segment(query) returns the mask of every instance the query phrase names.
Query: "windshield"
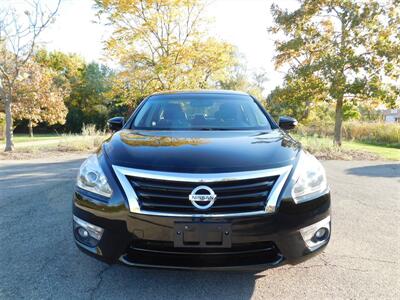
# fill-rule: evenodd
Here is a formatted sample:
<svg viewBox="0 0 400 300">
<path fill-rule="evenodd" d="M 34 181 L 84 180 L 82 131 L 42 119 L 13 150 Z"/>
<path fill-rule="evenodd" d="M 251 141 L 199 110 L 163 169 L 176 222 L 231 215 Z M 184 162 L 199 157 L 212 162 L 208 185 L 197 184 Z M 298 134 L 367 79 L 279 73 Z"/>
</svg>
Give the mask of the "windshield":
<svg viewBox="0 0 400 300">
<path fill-rule="evenodd" d="M 271 129 L 268 119 L 253 98 L 247 95 L 221 94 L 172 94 L 168 95 L 160 95 L 152 96 L 147 100 L 134 119 L 133 126 L 136 129 L 151 130 L 238 130 Z"/>
</svg>

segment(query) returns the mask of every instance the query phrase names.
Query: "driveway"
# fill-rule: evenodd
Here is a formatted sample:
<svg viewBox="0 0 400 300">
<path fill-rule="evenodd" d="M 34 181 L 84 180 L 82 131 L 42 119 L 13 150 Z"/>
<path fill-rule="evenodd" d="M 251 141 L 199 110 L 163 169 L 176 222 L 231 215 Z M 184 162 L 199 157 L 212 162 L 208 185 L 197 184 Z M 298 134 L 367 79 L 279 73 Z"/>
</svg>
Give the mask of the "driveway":
<svg viewBox="0 0 400 300">
<path fill-rule="evenodd" d="M 77 170 L 82 160 L 82 156 L 70 156 L 50 161 L 46 159 L 14 162 L 0 161 L 0 299 L 33 298 L 85 299 L 89 298 L 182 299 L 200 298 L 207 299 L 251 299 L 282 298 L 286 299 L 313 298 L 361 298 L 400 299 L 400 167 L 398 163 L 384 162 L 324 161 L 331 187 L 333 200 L 332 206 L 333 234 L 330 244 L 322 254 L 302 264 L 294 266 L 289 265 L 257 273 L 243 272 L 197 272 L 130 268 L 120 265 L 107 265 L 81 253 L 74 245 L 71 232 L 71 197 Z"/>
</svg>

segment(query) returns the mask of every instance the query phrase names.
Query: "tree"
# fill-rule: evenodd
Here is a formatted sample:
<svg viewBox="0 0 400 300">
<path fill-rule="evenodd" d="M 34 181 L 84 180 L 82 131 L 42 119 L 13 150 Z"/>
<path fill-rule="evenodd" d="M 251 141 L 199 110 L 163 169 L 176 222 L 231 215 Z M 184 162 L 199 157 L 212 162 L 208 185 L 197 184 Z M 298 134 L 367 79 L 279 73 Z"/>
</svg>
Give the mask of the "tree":
<svg viewBox="0 0 400 300">
<path fill-rule="evenodd" d="M 64 99 L 68 107 L 70 101 L 74 102 L 74 91 L 81 86 L 82 82 L 83 72 L 85 68 L 86 63 L 82 57 L 76 54 L 70 54 L 64 53 L 60 51 L 55 51 L 49 52 L 43 48 L 37 50 L 34 55 L 34 60 L 40 65 L 45 68 L 50 69 L 56 73 L 56 76 L 54 77 L 54 81 L 57 86 L 66 90 L 70 90 L 71 92 L 67 99 Z"/>
<path fill-rule="evenodd" d="M 276 43 L 276 52 L 275 63 L 277 68 L 287 67 L 289 76 L 298 80 L 318 79 L 327 95 L 327 100 L 335 102 L 335 133 L 334 140 L 337 145 L 341 145 L 342 135 L 343 107 L 350 102 L 355 103 L 364 102 L 373 103 L 384 102 L 394 105 L 395 101 L 399 94 L 399 88 L 396 83 L 400 73 L 400 33 L 399 29 L 400 23 L 398 0 L 379 1 L 375 0 L 362 1 L 338 0 L 299 0 L 300 7 L 294 11 L 290 12 L 273 5 L 271 8 L 275 24 L 270 29 L 272 33 L 279 34 Z"/>
<path fill-rule="evenodd" d="M 310 76 L 286 76 L 283 86 L 275 88 L 267 97 L 267 103 L 271 112 L 273 112 L 275 118 L 284 115 L 295 117 L 298 121 L 307 121 L 310 117 L 312 109 L 316 107 L 320 103 L 328 98 L 328 94 L 326 90 L 324 82 L 318 77 L 311 74 Z"/>
<path fill-rule="evenodd" d="M 130 1 L 118 0 L 96 0 L 100 15 L 106 15 L 114 30 L 111 38 L 106 41 L 106 48 L 110 58 L 117 60 L 121 67 L 121 72 L 115 77 L 113 87 L 116 96 L 133 107 L 146 95 L 160 90 L 181 89 L 196 89 L 211 86 L 229 74 L 229 69 L 235 65 L 234 47 L 228 43 L 215 40 L 204 33 L 207 22 L 203 17 L 204 3 L 199 0 L 134 0 Z"/>
<path fill-rule="evenodd" d="M 20 77 L 21 71 L 32 56 L 37 43 L 37 39 L 43 31 L 54 19 L 59 7 L 61 0 L 58 0 L 55 9 L 48 11 L 42 8 L 39 0 L 28 1 L 28 10 L 24 11 L 24 20 L 15 10 L 11 9 L 4 11 L 0 13 L 0 98 L 3 103 L 6 116 L 6 142 L 5 151 L 13 151 L 13 123 L 12 110 L 13 96 L 15 93 L 15 87 Z"/>
<path fill-rule="evenodd" d="M 64 102 L 68 109 L 68 113 L 65 128 L 67 131 L 80 132 L 84 123 L 87 124 L 94 124 L 99 128 L 104 128 L 109 115 L 109 104 L 111 95 L 108 95 L 111 89 L 111 80 L 113 72 L 109 67 L 95 63 L 86 63 L 83 58 L 75 54 L 68 54 L 58 51 L 49 52 L 44 49 L 40 49 L 35 55 L 35 60 L 42 66 L 50 69 L 57 74 L 54 79 L 57 86 L 70 92 L 64 96 Z"/>
<path fill-rule="evenodd" d="M 81 83 L 74 91 L 75 102 L 74 108 L 79 109 L 83 112 L 83 122 L 87 124 L 95 124 L 99 128 L 104 129 L 108 118 L 109 106 L 110 101 L 108 94 L 111 89 L 111 84 L 110 79 L 113 73 L 112 70 L 105 66 L 92 62 L 93 63 L 86 64 L 82 71 Z M 81 129 L 83 124 L 79 124 L 79 129 Z"/>
<path fill-rule="evenodd" d="M 33 138 L 33 127 L 37 126 L 40 122 L 45 122 L 49 125 L 60 124 L 64 124 L 67 111 L 63 99 L 65 95 L 65 91 L 56 86 L 53 79 L 55 75 L 53 71 L 46 69 L 31 61 L 25 65 L 20 74 L 23 79 L 17 82 L 14 90 L 12 110 L 14 119 L 19 120 L 28 120 L 29 135 Z"/>
<path fill-rule="evenodd" d="M 261 71 L 252 74 L 253 76 L 253 81 L 250 81 L 248 73 L 244 65 L 240 63 L 238 57 L 235 67 L 231 69 L 230 73 L 222 79 L 218 81 L 217 86 L 223 89 L 232 90 L 237 90 L 247 92 L 255 97 L 260 101 L 264 99 L 263 95 L 264 89 L 264 85 L 267 80 L 266 74 Z"/>
</svg>

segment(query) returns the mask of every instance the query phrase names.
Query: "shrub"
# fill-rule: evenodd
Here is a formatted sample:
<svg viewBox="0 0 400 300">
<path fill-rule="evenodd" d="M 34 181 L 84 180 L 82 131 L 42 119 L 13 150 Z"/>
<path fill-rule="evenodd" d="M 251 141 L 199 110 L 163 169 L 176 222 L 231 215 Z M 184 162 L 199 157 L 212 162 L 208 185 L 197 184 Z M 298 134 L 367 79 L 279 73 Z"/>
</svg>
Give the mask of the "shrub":
<svg viewBox="0 0 400 300">
<path fill-rule="evenodd" d="M 97 134 L 99 135 L 83 136 L 78 136 L 68 135 L 62 137 L 64 138 L 58 142 L 57 146 L 57 150 L 62 152 L 87 151 L 92 151 L 98 148 L 107 137 L 108 136 Z"/>
<path fill-rule="evenodd" d="M 325 121 L 321 121 L 319 122 L 313 122 L 307 125 L 299 124 L 296 130 L 296 133 L 301 136 L 326 137 L 330 137 L 333 136 L 334 132 L 334 123 L 330 122 L 331 121 L 323 122 Z"/>
<path fill-rule="evenodd" d="M 382 144 L 391 145 L 400 145 L 400 124 L 396 123 L 390 123 L 376 122 L 372 123 L 362 122 L 345 122 L 343 129 L 343 137 L 347 140 L 352 140 L 370 143 Z"/>
<path fill-rule="evenodd" d="M 388 145 L 389 146 L 400 147 L 400 124 L 396 123 L 370 122 L 364 122 L 351 121 L 343 123 L 343 139 L 352 141 L 356 141 L 374 144 Z M 314 122 L 306 126 L 300 124 L 295 133 L 301 136 L 326 137 L 333 137 L 334 133 L 334 124 L 328 121 L 326 122 L 320 121 L 322 122 Z"/>
<path fill-rule="evenodd" d="M 104 136 L 105 134 L 105 132 L 100 130 L 97 130 L 95 124 L 83 124 L 81 132 L 82 134 L 82 136 Z"/>
</svg>

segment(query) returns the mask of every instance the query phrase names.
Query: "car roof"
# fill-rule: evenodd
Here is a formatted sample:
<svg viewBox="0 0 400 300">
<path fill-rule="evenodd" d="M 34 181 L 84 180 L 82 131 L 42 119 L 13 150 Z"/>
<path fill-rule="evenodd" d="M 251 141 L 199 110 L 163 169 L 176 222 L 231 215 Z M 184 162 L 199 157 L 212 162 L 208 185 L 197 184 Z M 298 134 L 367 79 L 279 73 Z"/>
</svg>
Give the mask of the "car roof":
<svg viewBox="0 0 400 300">
<path fill-rule="evenodd" d="M 227 94 L 242 95 L 248 95 L 247 93 L 239 91 L 227 90 L 172 90 L 168 91 L 163 91 L 154 93 L 149 96 L 158 95 L 165 95 L 178 94 L 176 95 L 185 94 L 224 94 L 229 95 Z"/>
</svg>

